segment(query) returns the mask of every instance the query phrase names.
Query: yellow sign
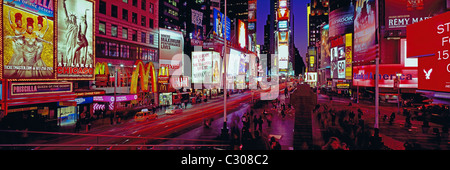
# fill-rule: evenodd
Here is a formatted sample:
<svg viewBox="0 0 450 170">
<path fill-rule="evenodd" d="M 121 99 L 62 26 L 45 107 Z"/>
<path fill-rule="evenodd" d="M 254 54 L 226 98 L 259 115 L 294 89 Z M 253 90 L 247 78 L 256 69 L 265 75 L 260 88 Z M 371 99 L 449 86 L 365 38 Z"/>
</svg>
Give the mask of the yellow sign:
<svg viewBox="0 0 450 170">
<path fill-rule="evenodd" d="M 140 77 L 140 86 L 143 92 L 148 92 L 149 90 L 148 86 L 149 82 L 149 76 L 151 77 L 152 87 L 152 92 L 156 93 L 157 91 L 157 81 L 156 74 L 153 63 L 151 62 L 147 63 L 144 67 L 143 61 L 139 60 L 135 63 L 136 67 L 132 74 L 132 78 L 130 90 L 130 94 L 137 94 L 138 90 L 137 89 L 138 78 Z"/>
</svg>

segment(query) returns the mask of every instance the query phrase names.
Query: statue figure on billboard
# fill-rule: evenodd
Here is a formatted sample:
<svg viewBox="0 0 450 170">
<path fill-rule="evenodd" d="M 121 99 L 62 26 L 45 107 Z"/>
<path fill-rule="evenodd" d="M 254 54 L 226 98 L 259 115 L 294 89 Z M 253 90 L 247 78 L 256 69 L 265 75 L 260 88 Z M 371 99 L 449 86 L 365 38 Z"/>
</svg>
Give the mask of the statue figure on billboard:
<svg viewBox="0 0 450 170">
<path fill-rule="evenodd" d="M 78 26 L 77 17 L 75 14 L 69 14 L 67 11 L 66 4 L 66 0 L 64 0 L 63 4 L 63 8 L 65 12 L 66 19 L 65 19 L 67 27 L 66 38 L 66 57 L 69 65 L 70 63 L 72 67 L 78 66 L 76 65 L 81 64 L 81 56 L 87 57 L 87 50 L 88 42 L 86 37 L 87 25 L 86 17 L 88 9 L 85 10 L 85 15 L 81 17 L 81 21 L 79 25 Z M 83 54 L 81 50 L 85 50 Z"/>
</svg>

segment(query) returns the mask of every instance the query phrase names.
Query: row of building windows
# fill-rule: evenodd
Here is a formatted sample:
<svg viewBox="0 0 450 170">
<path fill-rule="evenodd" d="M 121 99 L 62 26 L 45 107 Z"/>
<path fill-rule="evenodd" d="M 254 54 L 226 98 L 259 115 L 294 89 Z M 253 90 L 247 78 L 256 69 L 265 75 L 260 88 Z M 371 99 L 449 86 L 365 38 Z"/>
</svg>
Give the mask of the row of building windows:
<svg viewBox="0 0 450 170">
<path fill-rule="evenodd" d="M 127 59 L 131 59 L 147 61 L 158 62 L 159 60 L 158 54 L 158 50 L 146 47 L 144 47 L 132 44 L 126 43 L 111 42 L 102 40 L 96 40 L 96 52 L 98 57 L 109 57 Z"/>
<path fill-rule="evenodd" d="M 106 15 L 107 15 L 106 10 L 106 2 L 104 1 L 100 1 L 99 8 L 99 13 Z M 111 7 L 111 17 L 118 18 L 118 8 L 117 6 L 112 4 Z M 137 24 L 138 24 L 138 14 L 132 11 L 131 18 L 132 23 Z M 128 10 L 123 8 L 122 11 L 122 18 L 123 20 L 128 21 L 128 15 L 129 17 Z M 147 22 L 146 16 L 142 15 L 141 17 L 141 21 L 140 25 L 145 27 L 147 26 Z M 145 0 L 141 0 L 141 9 L 146 11 L 147 4 Z M 154 22 L 152 18 L 149 18 L 148 26 L 153 29 L 155 26 L 154 27 Z M 150 3 L 149 7 L 149 11 L 152 15 L 154 12 L 154 4 L 152 3 Z M 137 8 L 137 1 L 138 0 L 133 0 L 133 6 L 136 6 Z M 128 0 L 123 0 L 123 2 L 128 3 Z M 136 1 L 136 5 L 134 5 L 134 2 Z"/>
<path fill-rule="evenodd" d="M 143 43 L 154 44 L 155 42 L 155 38 L 154 34 L 150 33 L 148 35 L 148 42 L 147 39 L 147 33 L 143 32 L 141 32 L 141 38 L 140 42 Z M 99 21 L 99 34 L 104 35 L 106 35 L 106 22 L 102 21 Z M 118 26 L 113 24 L 111 24 L 111 36 L 114 37 L 118 38 Z M 127 40 L 128 40 L 128 28 L 124 27 L 122 27 L 122 33 L 121 38 Z M 131 31 L 131 40 L 134 41 L 138 41 L 137 35 L 138 37 L 138 31 L 133 29 Z"/>
</svg>

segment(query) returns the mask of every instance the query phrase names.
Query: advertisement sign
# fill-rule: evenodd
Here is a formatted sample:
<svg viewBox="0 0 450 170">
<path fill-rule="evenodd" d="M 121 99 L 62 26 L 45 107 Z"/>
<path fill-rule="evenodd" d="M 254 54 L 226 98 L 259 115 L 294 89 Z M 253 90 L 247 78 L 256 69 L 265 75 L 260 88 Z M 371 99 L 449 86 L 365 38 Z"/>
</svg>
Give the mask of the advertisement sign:
<svg viewBox="0 0 450 170">
<path fill-rule="evenodd" d="M 324 67 L 330 66 L 331 59 L 330 58 L 331 49 L 329 48 L 331 47 L 329 41 L 329 27 L 325 26 L 324 25 L 321 29 L 321 33 L 320 50 L 320 61 L 321 59 L 320 66 L 318 67 L 322 68 L 326 68 Z"/>
<path fill-rule="evenodd" d="M 329 22 L 330 20 L 329 27 L 329 33 L 330 37 L 333 37 L 342 35 L 346 33 L 350 33 L 353 32 L 353 27 L 354 27 L 353 23 L 354 15 L 354 6 L 349 3 L 348 5 L 334 10 L 329 13 Z"/>
<path fill-rule="evenodd" d="M 10 95 L 12 97 L 20 96 L 33 95 L 43 95 L 48 94 L 63 93 L 67 93 L 72 92 L 73 88 L 72 87 L 72 82 L 42 82 L 22 83 L 17 83 L 13 82 L 12 84 L 11 82 Z"/>
<path fill-rule="evenodd" d="M 230 53 L 228 61 L 227 71 L 227 75 L 230 76 L 237 76 L 239 74 L 239 70 L 240 60 L 242 53 L 236 50 L 232 49 L 230 49 Z"/>
<path fill-rule="evenodd" d="M 58 1 L 58 43 L 57 66 L 57 78 L 68 79 L 81 79 L 92 80 L 94 77 L 94 43 L 95 45 L 94 36 L 94 4 L 92 1 L 82 0 L 68 0 L 62 1 Z"/>
<path fill-rule="evenodd" d="M 445 0 L 401 0 L 386 0 L 385 3 L 386 8 L 385 13 L 386 18 L 385 20 L 386 30 L 402 30 L 406 31 L 407 25 L 413 24 L 430 18 L 441 13 L 445 12 L 446 8 L 445 6 L 446 2 Z"/>
<path fill-rule="evenodd" d="M 287 45 L 279 45 L 278 48 L 279 65 L 279 69 L 288 69 L 289 53 L 289 46 Z"/>
<path fill-rule="evenodd" d="M 124 95 L 116 96 L 116 102 L 120 102 L 127 101 L 137 100 L 138 99 L 138 95 L 136 94 L 132 95 Z M 94 102 L 114 102 L 114 96 L 94 96 L 93 99 Z"/>
<path fill-rule="evenodd" d="M 282 20 L 289 20 L 289 15 L 290 17 L 289 12 L 290 12 L 289 9 L 285 8 L 279 8 L 277 12 L 278 16 L 277 14 L 277 20 L 281 21 Z"/>
<path fill-rule="evenodd" d="M 338 47 L 334 47 L 332 48 L 331 49 L 331 53 L 330 51 L 331 57 L 330 56 L 331 62 L 331 71 L 330 69 L 331 78 L 338 78 L 338 55 L 339 57 L 338 52 Z"/>
<path fill-rule="evenodd" d="M 190 83 L 189 82 L 189 77 L 185 76 L 181 77 L 172 77 L 170 78 L 170 82 L 171 86 L 175 89 L 181 89 L 183 87 L 189 87 Z"/>
<path fill-rule="evenodd" d="M 288 31 L 284 31 L 282 32 L 278 32 L 278 35 L 279 41 L 277 42 L 287 44 L 289 41 L 288 36 L 289 38 L 289 33 Z"/>
<path fill-rule="evenodd" d="M 231 21 L 227 16 L 226 21 L 226 29 L 225 26 L 225 16 L 221 12 L 214 8 L 213 12 L 214 14 L 213 32 L 214 34 L 215 35 L 221 38 L 224 38 L 225 35 L 224 34 L 226 33 L 227 40 L 230 41 L 231 23 Z"/>
<path fill-rule="evenodd" d="M 221 81 L 221 71 L 220 73 L 221 67 L 221 58 L 220 54 L 216 52 L 212 52 L 212 83 L 220 83 Z"/>
<path fill-rule="evenodd" d="M 247 30 L 246 25 L 243 21 L 239 20 L 238 21 L 238 43 L 240 48 L 245 49 L 246 47 Z"/>
<path fill-rule="evenodd" d="M 184 41 L 183 34 L 182 32 L 176 31 L 160 28 L 159 30 L 160 34 L 159 39 L 159 43 L 160 51 L 159 49 L 160 55 L 160 59 L 167 60 L 174 60 L 175 55 L 179 54 L 183 54 Z M 181 58 L 179 59 L 175 59 L 176 60 L 180 60 L 181 62 Z"/>
<path fill-rule="evenodd" d="M 192 52 L 192 82 L 195 83 L 211 83 L 212 81 L 212 65 L 213 67 L 212 60 L 212 52 Z"/>
<path fill-rule="evenodd" d="M 375 77 L 375 65 L 357 66 L 353 67 L 353 86 L 374 87 L 375 82 L 375 78 L 379 78 L 379 87 L 386 88 L 394 88 L 394 82 L 397 77 L 397 73 L 401 73 L 400 80 L 400 88 L 418 88 L 418 72 L 417 68 L 407 67 L 402 66 L 404 65 L 398 64 L 383 64 L 379 66 L 379 75 Z"/>
<path fill-rule="evenodd" d="M 355 7 L 354 30 L 354 46 L 353 61 L 363 62 L 366 61 L 370 61 L 376 58 L 376 53 L 370 53 L 376 46 L 376 21 L 375 23 L 376 15 L 376 9 L 375 0 L 357 0 Z"/>
<path fill-rule="evenodd" d="M 279 8 L 287 8 L 287 0 L 279 0 Z"/>
<path fill-rule="evenodd" d="M 346 65 L 345 72 L 345 79 L 350 80 L 352 79 L 352 54 L 353 50 L 352 39 L 352 33 L 350 33 L 345 35 L 345 61 Z"/>
<path fill-rule="evenodd" d="M 339 60 L 338 63 L 338 70 L 337 68 L 338 72 L 338 78 L 341 79 L 345 79 L 345 71 L 346 65 L 345 60 Z"/>
<path fill-rule="evenodd" d="M 193 30 L 192 30 L 190 38 L 191 40 L 191 45 L 202 45 L 203 35 L 203 13 L 193 9 L 191 9 L 191 18 L 193 26 Z"/>
<path fill-rule="evenodd" d="M 288 21 L 286 20 L 282 21 L 279 21 L 278 23 L 278 27 L 279 31 L 284 31 L 288 30 Z"/>
<path fill-rule="evenodd" d="M 317 72 L 307 72 L 306 75 L 305 82 L 317 82 Z"/>
<path fill-rule="evenodd" d="M 418 59 L 418 72 L 419 82 L 418 88 L 422 90 L 440 91 L 445 92 L 450 92 L 450 59 L 449 54 L 450 38 L 450 12 L 445 13 L 421 22 L 407 26 L 407 54 L 408 58 L 414 57 Z"/>
<path fill-rule="evenodd" d="M 8 79 L 55 79 L 54 44 L 54 25 L 55 21 L 53 0 L 51 0 L 45 3 L 31 3 L 27 1 L 3 0 L 3 32 L 3 71 L 2 77 Z"/>
</svg>

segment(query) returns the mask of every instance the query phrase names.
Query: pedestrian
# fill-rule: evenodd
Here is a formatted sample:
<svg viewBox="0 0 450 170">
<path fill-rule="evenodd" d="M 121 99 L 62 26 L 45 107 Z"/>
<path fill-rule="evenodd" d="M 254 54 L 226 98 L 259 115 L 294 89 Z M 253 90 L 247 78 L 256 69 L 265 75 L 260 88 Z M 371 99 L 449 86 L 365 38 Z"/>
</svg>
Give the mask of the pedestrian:
<svg viewBox="0 0 450 170">
<path fill-rule="evenodd" d="M 260 115 L 258 120 L 259 130 L 262 134 L 262 130 L 263 122 L 264 122 L 262 116 Z"/>
<path fill-rule="evenodd" d="M 78 133 L 80 131 L 81 127 L 81 123 L 79 119 L 77 119 L 75 129 L 75 133 Z"/>
<path fill-rule="evenodd" d="M 331 137 L 328 141 L 322 148 L 322 150 L 343 150 L 341 144 L 340 140 L 336 137 Z"/>
<path fill-rule="evenodd" d="M 253 120 L 254 127 L 254 131 L 256 131 L 258 123 L 258 120 L 256 115 L 254 115 Z"/>
<path fill-rule="evenodd" d="M 272 136 L 270 140 L 270 149 L 273 150 L 281 150 L 281 146 L 279 142 L 275 139 L 276 138 Z"/>
<path fill-rule="evenodd" d="M 395 119 L 395 112 L 392 112 L 390 116 L 389 124 L 392 125 Z"/>
<path fill-rule="evenodd" d="M 272 115 L 273 114 L 269 113 L 268 112 L 267 116 L 266 120 L 267 118 L 268 127 L 271 127 L 272 119 Z"/>
</svg>

